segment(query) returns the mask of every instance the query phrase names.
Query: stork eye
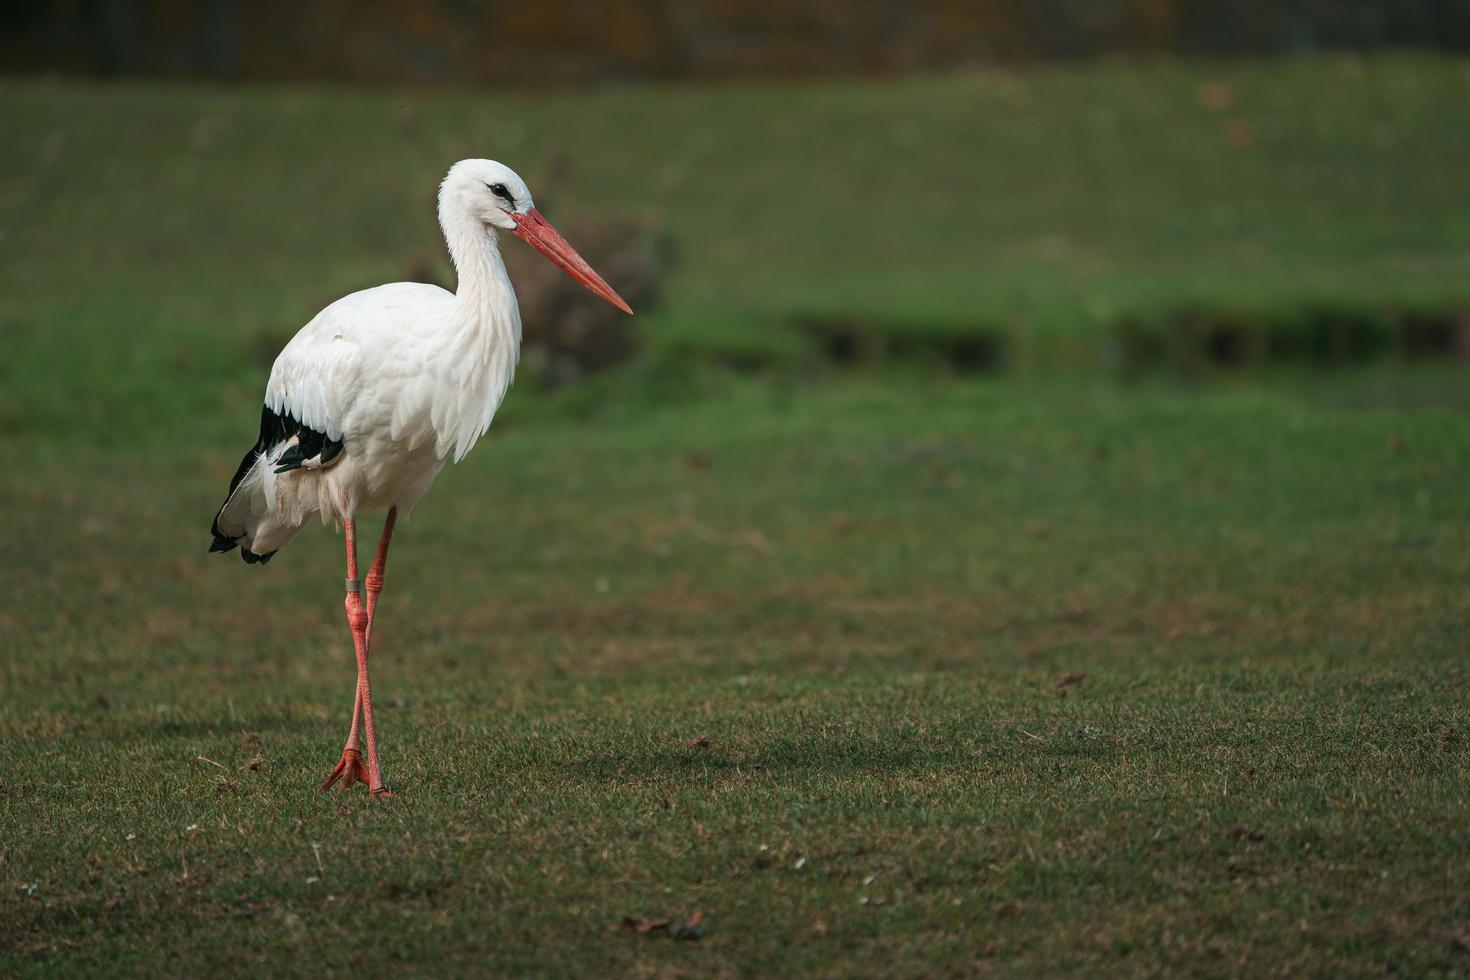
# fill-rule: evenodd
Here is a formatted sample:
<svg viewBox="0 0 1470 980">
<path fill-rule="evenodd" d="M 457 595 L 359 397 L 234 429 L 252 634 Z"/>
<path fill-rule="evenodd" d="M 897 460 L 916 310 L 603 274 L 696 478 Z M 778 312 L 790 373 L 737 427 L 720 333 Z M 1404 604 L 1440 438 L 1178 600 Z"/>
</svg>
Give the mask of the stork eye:
<svg viewBox="0 0 1470 980">
<path fill-rule="evenodd" d="M 488 186 L 492 193 L 509 203 L 513 203 L 513 198 L 511 194 L 503 183 L 496 183 Z"/>
</svg>

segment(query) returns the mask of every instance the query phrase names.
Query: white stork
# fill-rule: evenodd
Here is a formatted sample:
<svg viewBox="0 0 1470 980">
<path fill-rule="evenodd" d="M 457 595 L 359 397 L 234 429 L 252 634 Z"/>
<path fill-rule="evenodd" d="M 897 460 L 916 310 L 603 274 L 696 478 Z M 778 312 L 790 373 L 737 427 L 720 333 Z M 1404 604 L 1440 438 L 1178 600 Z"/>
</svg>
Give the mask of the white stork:
<svg viewBox="0 0 1470 980">
<path fill-rule="evenodd" d="M 521 322 L 516 298 L 499 250 L 498 230 L 514 232 L 595 294 L 627 313 L 633 311 L 538 212 L 525 182 L 508 167 L 490 160 L 464 160 L 453 165 L 439 189 L 438 216 L 459 279 L 455 294 L 425 283 L 394 283 L 354 293 L 329 305 L 296 334 L 276 359 L 267 385 L 257 445 L 244 457 L 212 526 L 212 553 L 238 548 L 246 563 L 264 564 L 315 516 L 343 525 L 346 543 L 346 611 L 357 661 L 357 687 L 349 733 L 339 762 L 323 784 L 366 782 L 373 796 L 388 795 L 380 768 L 368 667 L 372 626 L 395 519 L 410 512 L 449 458 L 459 461 L 486 431 L 512 380 L 521 342 Z M 380 545 L 367 575 L 365 604 L 356 555 L 355 520 L 367 510 L 387 510 Z M 366 744 L 366 767 L 360 750 L 359 726 Z"/>
</svg>

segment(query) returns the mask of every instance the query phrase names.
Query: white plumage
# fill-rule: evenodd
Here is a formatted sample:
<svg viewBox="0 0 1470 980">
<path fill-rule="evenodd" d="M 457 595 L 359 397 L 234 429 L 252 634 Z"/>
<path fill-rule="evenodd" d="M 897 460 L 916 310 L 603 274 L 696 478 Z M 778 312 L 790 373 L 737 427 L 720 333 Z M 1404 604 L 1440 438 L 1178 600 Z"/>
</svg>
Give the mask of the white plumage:
<svg viewBox="0 0 1470 980">
<path fill-rule="evenodd" d="M 239 549 L 247 563 L 265 563 L 315 516 L 342 523 L 347 541 L 347 613 L 359 662 L 352 726 L 341 759 L 326 783 L 367 781 L 374 795 L 386 793 L 378 762 L 367 661 L 374 612 L 396 515 L 410 512 L 448 460 L 460 461 L 487 430 L 513 378 L 522 336 L 517 302 L 499 251 L 498 231 L 512 231 L 598 295 L 631 314 L 631 310 L 540 215 L 523 180 L 505 165 L 484 159 L 455 163 L 440 187 L 438 216 L 459 279 L 455 294 L 426 284 L 396 283 L 354 293 L 328 306 L 294 336 L 277 358 L 268 381 L 257 443 L 242 461 L 213 524 L 211 552 Z M 384 534 L 366 581 L 366 604 L 357 571 L 355 519 L 364 510 L 388 510 Z M 358 749 L 359 719 L 366 736 L 369 765 L 364 769 Z"/>
<path fill-rule="evenodd" d="M 351 294 L 325 308 L 288 343 L 275 362 L 266 388 L 265 407 L 281 419 L 343 444 L 343 452 L 325 463 L 318 454 L 302 460 L 300 467 L 277 473 L 280 458 L 303 438 L 288 431 L 281 440 L 261 445 L 217 517 L 219 535 L 253 555 L 266 556 L 288 543 L 315 514 L 324 521 L 352 519 L 360 510 L 396 508 L 408 513 L 448 459 L 461 460 L 488 428 L 513 378 L 521 341 L 521 318 L 493 228 L 517 230 L 517 218 L 536 212 L 528 187 L 511 169 L 489 160 L 468 160 L 455 164 L 440 187 L 439 218 L 459 278 L 457 293 L 420 283 L 394 283 Z M 489 189 L 503 186 L 513 199 L 510 209 Z"/>
<path fill-rule="evenodd" d="M 262 555 L 286 545 L 316 513 L 325 521 L 350 519 L 360 511 L 396 507 L 408 513 L 448 459 L 460 460 L 487 429 L 513 377 L 520 344 L 520 319 L 507 281 L 497 303 L 475 296 L 470 303 L 436 286 L 410 283 L 391 284 L 348 295 L 325 309 L 290 341 L 275 361 L 266 390 L 265 405 L 273 412 L 343 443 L 343 452 L 325 466 L 316 457 L 303 461 L 301 469 L 274 474 L 280 455 L 296 442 L 294 436 L 262 454 L 223 511 L 222 531 L 236 511 L 236 499 L 248 490 L 249 519 L 238 521 L 245 534 L 241 544 Z"/>
</svg>

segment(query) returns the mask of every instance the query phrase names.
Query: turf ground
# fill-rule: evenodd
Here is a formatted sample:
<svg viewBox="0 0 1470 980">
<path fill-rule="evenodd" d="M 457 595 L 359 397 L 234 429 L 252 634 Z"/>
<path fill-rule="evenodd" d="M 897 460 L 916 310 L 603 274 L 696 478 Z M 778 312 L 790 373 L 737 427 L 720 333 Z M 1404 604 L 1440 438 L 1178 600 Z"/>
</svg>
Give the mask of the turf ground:
<svg viewBox="0 0 1470 980">
<path fill-rule="evenodd" d="M 1465 974 L 1470 965 L 1470 674 L 1465 663 L 1470 565 L 1470 392 L 1462 364 L 1391 360 L 1350 368 L 1126 382 L 1062 363 L 977 380 L 912 365 L 810 373 L 803 356 L 742 376 L 702 357 L 745 323 L 775 349 L 793 348 L 791 317 L 905 310 L 919 293 L 956 323 L 1018 321 L 1027 335 L 1104 339 L 1111 318 L 1087 314 L 1087 290 L 1168 307 L 1219 294 L 1268 304 L 1456 302 L 1470 266 L 1466 189 L 1463 65 L 1394 58 L 1218 69 L 1123 69 L 866 86 L 606 92 L 594 100 L 507 98 L 530 160 L 545 158 L 538 127 L 588 140 L 576 207 L 665 200 L 684 257 L 638 364 L 553 396 L 518 386 L 489 440 L 443 476 L 396 541 L 372 662 L 391 801 L 313 792 L 339 752 L 353 685 L 337 535 L 314 529 L 262 570 L 205 554 L 207 522 L 251 432 L 269 348 L 336 293 L 401 274 L 416 251 L 434 254 L 429 191 L 444 160 L 508 138 L 473 114 L 478 98 L 284 90 L 218 92 L 5 82 L 0 207 L 3 450 L 0 550 L 0 974 L 654 975 Z M 893 224 L 895 283 L 855 287 L 861 225 L 838 205 L 855 175 L 887 177 L 894 154 L 830 151 L 831 198 L 792 194 L 797 220 L 740 222 L 778 181 L 740 167 L 753 126 L 788 127 L 785 179 L 840 132 L 913 117 L 921 129 L 1009 98 L 1030 99 L 1011 143 L 967 149 L 1001 212 L 964 269 L 905 259 L 926 244 L 908 223 Z M 1258 131 L 1249 181 L 1184 166 L 1198 139 L 1083 141 L 1087 92 L 1125 134 L 1159 112 L 1159 134 L 1202 112 L 1201 132 L 1221 133 L 1198 88 L 1222 75 L 1232 90 L 1312 110 Z M 677 175 L 639 182 L 636 133 L 612 134 L 635 109 L 689 142 Z M 959 157 L 913 155 L 928 219 L 953 246 L 971 228 L 932 189 L 961 177 Z M 1086 145 L 1109 194 L 1053 201 L 1042 176 Z M 1005 244 L 1050 217 L 1096 252 L 1082 265 Z M 683 919 L 700 912 L 700 940 L 628 931 L 624 916 Z M 326 120 L 365 150 L 348 166 L 306 137 Z M 1195 202 L 1202 187 L 1261 237 L 1224 235 Z"/>
</svg>

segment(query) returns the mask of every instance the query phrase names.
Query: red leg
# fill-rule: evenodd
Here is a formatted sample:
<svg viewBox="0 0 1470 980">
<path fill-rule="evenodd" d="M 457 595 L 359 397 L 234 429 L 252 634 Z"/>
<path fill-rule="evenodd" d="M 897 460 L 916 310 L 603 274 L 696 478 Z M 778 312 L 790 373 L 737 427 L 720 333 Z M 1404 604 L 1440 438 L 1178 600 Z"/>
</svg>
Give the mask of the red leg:
<svg viewBox="0 0 1470 980">
<path fill-rule="evenodd" d="M 354 708 L 353 722 L 341 760 L 323 785 L 324 790 L 342 778 L 344 788 L 359 780 L 367 781 L 373 796 L 388 795 L 379 764 L 368 664 L 370 610 L 376 606 L 377 592 L 381 592 L 383 567 L 386 562 L 387 544 L 396 514 L 390 512 L 384 538 L 370 573 L 370 599 L 367 607 L 363 603 L 356 556 L 355 521 L 344 521 L 347 556 L 347 590 L 345 606 L 349 626 L 352 632 L 358 668 L 357 698 Z M 363 770 L 361 754 L 357 747 L 357 733 L 360 721 L 367 744 L 367 768 Z"/>
<path fill-rule="evenodd" d="M 354 706 L 350 728 L 341 759 L 321 788 L 325 791 L 341 779 L 344 790 L 358 781 L 368 782 L 367 770 L 361 758 L 359 732 L 362 713 L 361 685 L 359 681 L 354 694 Z M 391 507 L 388 512 L 378 550 L 365 582 L 367 595 L 366 606 L 367 619 L 366 640 L 370 652 L 377 600 L 383 588 L 388 550 L 396 522 L 396 507 Z"/>
<path fill-rule="evenodd" d="M 385 522 L 378 550 L 365 582 L 367 594 L 366 606 L 368 619 L 367 638 L 370 649 L 377 600 L 383 588 L 387 557 L 392 535 L 396 524 L 396 507 L 390 507 Z"/>
<path fill-rule="evenodd" d="M 370 783 L 368 771 L 362 759 L 357 733 L 361 717 L 361 697 L 355 694 L 354 709 L 350 734 L 339 761 L 319 789 L 324 792 L 340 781 L 340 788 L 345 790 L 359 782 Z"/>
</svg>

